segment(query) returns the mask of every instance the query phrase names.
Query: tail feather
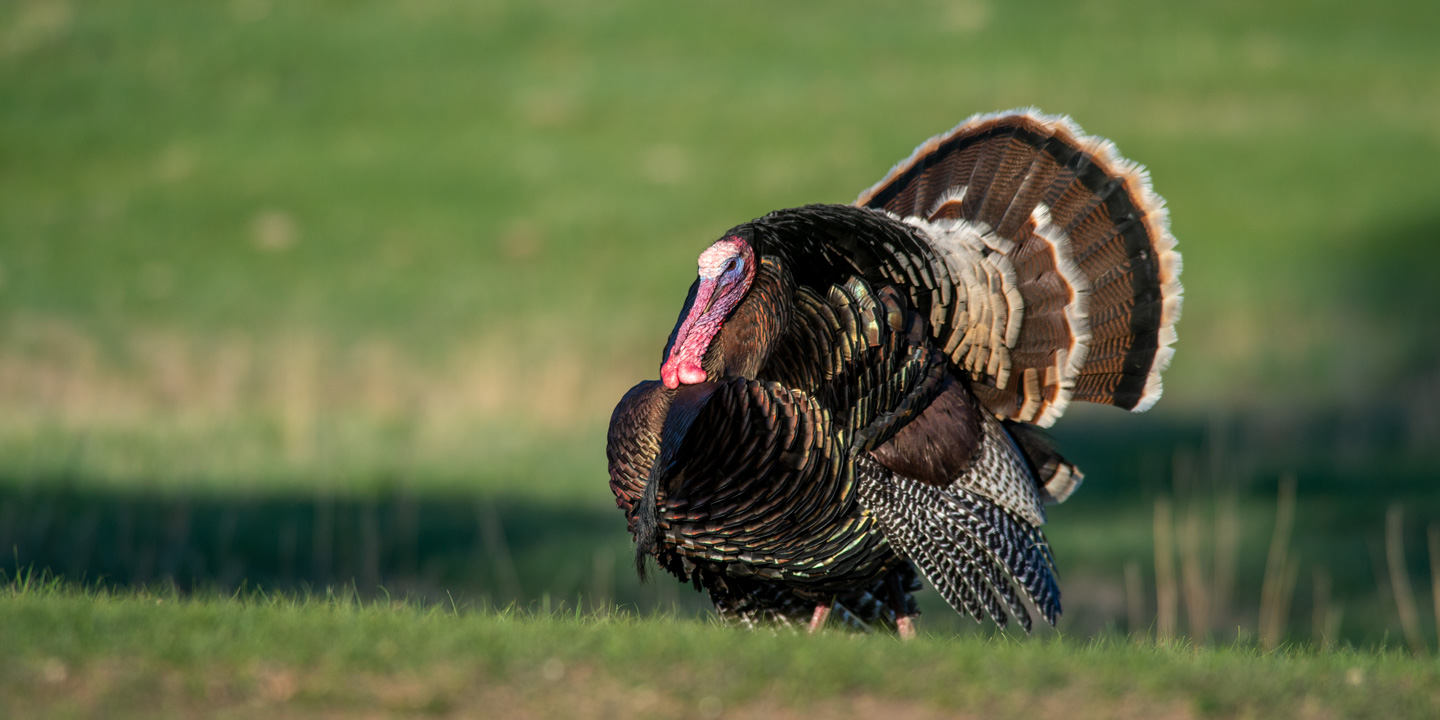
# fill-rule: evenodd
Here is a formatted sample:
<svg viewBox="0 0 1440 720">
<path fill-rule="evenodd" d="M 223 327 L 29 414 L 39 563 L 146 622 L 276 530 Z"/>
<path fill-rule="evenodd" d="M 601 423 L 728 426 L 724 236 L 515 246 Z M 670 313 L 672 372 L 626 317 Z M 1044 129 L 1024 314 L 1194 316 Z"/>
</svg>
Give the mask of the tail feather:
<svg viewBox="0 0 1440 720">
<path fill-rule="evenodd" d="M 888 211 L 922 228 L 951 264 L 955 276 L 988 285 L 972 301 L 967 329 L 943 331 L 965 333 L 965 340 L 941 338 L 957 364 L 970 371 L 977 394 L 991 411 L 1010 419 L 1047 425 L 1057 419 L 1071 399 L 1110 404 L 1138 411 L 1149 408 L 1161 394 L 1160 374 L 1169 363 L 1181 304 L 1180 263 L 1162 199 L 1152 191 L 1145 168 L 1122 158 L 1108 140 L 1086 135 L 1070 119 L 1026 110 L 973 117 L 949 132 L 928 140 L 858 199 L 857 205 Z M 1002 331 L 992 325 L 1001 317 L 1018 332 Z"/>
<path fill-rule="evenodd" d="M 1076 465 L 1065 460 L 1056 449 L 1054 441 L 1043 431 L 1029 424 L 1006 422 L 1004 428 L 1014 441 L 1030 468 L 1044 500 L 1051 503 L 1063 502 L 1077 489 L 1083 480 L 1084 475 Z"/>
<path fill-rule="evenodd" d="M 1061 168 L 1043 149 L 1050 140 L 1051 135 L 1044 134 L 1036 138 L 1038 145 L 1029 147 L 1027 155 L 1029 161 L 1026 166 L 1015 171 L 1014 190 L 1009 196 L 1009 202 L 1001 212 L 994 216 L 999 218 L 995 225 L 995 232 L 1003 237 L 1015 236 L 1031 217 L 1033 210 L 1042 200 Z"/>
</svg>

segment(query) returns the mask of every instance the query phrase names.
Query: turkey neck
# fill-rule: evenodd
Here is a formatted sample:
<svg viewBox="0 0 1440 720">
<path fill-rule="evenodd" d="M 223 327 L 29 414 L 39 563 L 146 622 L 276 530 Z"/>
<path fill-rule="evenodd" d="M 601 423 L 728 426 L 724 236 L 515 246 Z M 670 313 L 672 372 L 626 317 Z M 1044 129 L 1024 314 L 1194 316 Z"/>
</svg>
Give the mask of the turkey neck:
<svg viewBox="0 0 1440 720">
<path fill-rule="evenodd" d="M 795 286 L 792 278 L 779 258 L 767 256 L 761 258 L 752 286 L 722 325 L 706 353 L 702 365 L 711 381 L 726 377 L 741 377 L 754 380 L 764 365 L 779 338 L 790 325 L 793 312 Z"/>
</svg>

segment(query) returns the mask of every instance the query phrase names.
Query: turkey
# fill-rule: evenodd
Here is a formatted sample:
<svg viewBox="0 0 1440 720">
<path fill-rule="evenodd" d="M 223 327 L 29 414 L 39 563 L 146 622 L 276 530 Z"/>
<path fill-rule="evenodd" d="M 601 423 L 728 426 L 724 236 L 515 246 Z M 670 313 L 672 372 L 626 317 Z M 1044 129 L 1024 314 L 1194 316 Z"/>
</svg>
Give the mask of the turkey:
<svg viewBox="0 0 1440 720">
<path fill-rule="evenodd" d="M 649 562 L 709 593 L 721 618 L 744 625 L 777 624 L 817 629 L 828 621 L 913 635 L 921 575 L 957 611 L 1004 627 L 1012 618 L 1029 632 L 1032 610 L 1053 626 L 1061 610 L 1053 556 L 1042 532 L 1046 505 L 1066 500 L 1083 478 L 1042 432 L 1075 400 L 1144 411 L 1161 397 L 1161 373 L 1170 361 L 1181 300 L 1180 261 L 1164 207 L 1143 168 L 1120 157 L 1111 142 L 1086 135 L 1068 118 L 1022 110 L 974 117 L 922 144 L 852 205 L 814 205 L 777 211 L 731 229 L 698 256 L 698 273 L 662 353 L 658 379 L 641 382 L 626 393 L 613 412 L 607 443 L 610 484 L 636 542 L 636 564 L 643 580 Z"/>
</svg>

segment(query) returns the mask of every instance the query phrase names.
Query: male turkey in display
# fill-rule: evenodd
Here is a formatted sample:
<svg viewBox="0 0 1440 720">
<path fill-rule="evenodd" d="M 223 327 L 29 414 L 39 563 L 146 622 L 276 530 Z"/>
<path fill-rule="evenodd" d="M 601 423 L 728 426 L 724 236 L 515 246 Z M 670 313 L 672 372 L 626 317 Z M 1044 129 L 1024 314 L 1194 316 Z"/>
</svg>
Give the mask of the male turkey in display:
<svg viewBox="0 0 1440 720">
<path fill-rule="evenodd" d="M 822 625 L 833 612 L 853 627 L 889 627 L 911 636 L 919 570 L 957 611 L 1004 626 L 1012 616 L 1030 630 L 1029 604 L 1053 625 L 1061 609 L 1053 559 L 1043 534 L 1044 504 L 1063 501 L 1082 479 L 1037 428 L 1051 425 L 1074 399 L 1145 411 L 1161 394 L 1160 374 L 1170 361 L 1181 297 L 1180 263 L 1161 198 L 1153 193 L 1143 168 L 1120 157 L 1110 142 L 1086 135 L 1069 119 L 1028 110 L 977 116 L 926 142 L 851 205 L 813 205 L 774 212 L 729 230 L 699 256 L 699 272 L 663 352 L 659 381 L 640 382 L 623 397 L 612 415 L 607 448 L 611 487 L 637 541 L 637 567 L 643 578 L 647 560 L 709 592 L 721 617 L 738 622 Z"/>
</svg>

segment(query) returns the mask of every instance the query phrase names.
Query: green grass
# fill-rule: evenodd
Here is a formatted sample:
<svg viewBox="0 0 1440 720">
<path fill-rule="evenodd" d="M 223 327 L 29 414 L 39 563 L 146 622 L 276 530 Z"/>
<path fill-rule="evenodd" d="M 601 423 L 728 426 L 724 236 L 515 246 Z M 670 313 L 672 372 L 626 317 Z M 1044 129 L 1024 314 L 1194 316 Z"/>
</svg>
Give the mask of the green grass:
<svg viewBox="0 0 1440 720">
<path fill-rule="evenodd" d="M 1439 11 L 1426 2 L 1225 4 L 921 3 L 900 12 L 856 2 L 816 9 L 748 3 L 702 8 L 653 3 L 280 3 L 252 0 L 213 4 L 18 0 L 0 14 L 0 403 L 0 454 L 39 445 L 23 462 L 107 477 L 319 476 L 338 462 L 348 475 L 430 468 L 419 476 L 464 475 L 511 443 L 487 439 L 520 421 L 519 446 L 553 444 L 551 432 L 586 433 L 588 454 L 613 402 L 634 380 L 651 375 L 698 249 L 730 225 L 782 206 L 851 199 L 920 141 L 974 112 L 1029 105 L 1069 114 L 1149 166 L 1169 203 L 1186 262 L 1187 308 L 1164 409 L 1193 414 L 1376 407 L 1415 419 L 1419 439 L 1430 436 L 1439 299 L 1425 271 L 1436 259 L 1440 101 L 1432 32 Z"/>
<path fill-rule="evenodd" d="M 1289 648 L 1267 654 L 1242 646 L 1203 649 L 1121 641 L 1033 640 L 926 635 L 905 645 L 892 638 L 735 632 L 710 623 L 661 617 L 561 615 L 321 598 L 178 598 L 172 595 L 80 593 L 33 586 L 0 590 L 0 711 L 9 716 L 98 717 L 267 716 L 482 716 L 502 708 L 508 717 L 707 716 L 783 716 L 820 711 L 832 716 L 1113 717 L 1117 707 L 1136 717 L 1249 716 L 1424 717 L 1440 695 L 1440 665 L 1392 652 L 1349 650 L 1321 653 Z"/>
<path fill-rule="evenodd" d="M 1390 389 L 1395 375 L 1416 369 L 1391 347 L 1429 317 L 1422 307 L 1347 287 L 1395 287 L 1393 272 L 1433 262 L 1437 216 L 1429 209 L 1440 186 L 1440 88 L 1431 33 L 1440 12 L 1426 2 L 1225 4 L 921 3 L 899 12 L 858 2 L 815 8 L 748 3 L 703 8 L 651 3 L 351 3 L 73 3 L 66 0 L 21 0 L 0 10 L 7 38 L 0 60 L 0 245 L 6 360 L 29 347 L 54 363 L 75 364 L 78 341 L 102 364 L 146 377 L 168 358 L 196 373 L 225 363 L 204 352 L 225 341 L 265 360 L 296 337 L 315 340 L 329 365 L 380 344 L 419 374 L 493 344 L 552 368 L 572 355 L 611 391 L 652 367 L 697 250 L 728 226 L 781 206 L 851 199 L 921 140 L 976 112 L 1031 104 L 1071 115 L 1153 169 L 1158 190 L 1169 199 L 1187 265 L 1188 305 L 1168 403 L 1203 405 L 1215 396 L 1340 399 Z M 1439 300 L 1417 287 L 1398 299 Z"/>
<path fill-rule="evenodd" d="M 698 712 L 708 691 L 728 709 L 820 707 L 863 715 L 869 701 L 1011 714 L 1057 707 L 1140 708 L 1135 714 L 1403 714 L 1436 695 L 1431 667 L 1385 653 L 1259 653 L 1225 644 L 1253 631 L 1280 474 L 1299 477 L 1291 642 L 1309 643 L 1316 567 L 1330 572 L 1344 642 L 1360 646 L 1400 644 L 1382 541 L 1386 506 L 1404 504 L 1408 569 L 1432 639 L 1425 529 L 1440 513 L 1434 479 L 1440 430 L 1440 295 L 1431 270 L 1440 259 L 1440 56 L 1436 2 L 1078 3 L 1053 0 L 875 3 L 456 2 L 18 0 L 0 4 L 0 543 L 9 573 L 29 567 L 66 576 L 71 590 L 7 594 L 0 614 L 0 714 L 95 714 L 112 705 L 136 714 L 363 712 L 465 714 L 511 700 L 539 716 L 556 710 L 536 669 L 552 656 L 616 707 L 659 716 Z M 1050 517 L 1068 605 L 1059 640 L 995 640 L 928 598 L 922 627 L 948 635 L 904 647 L 881 638 L 797 638 L 724 632 L 702 622 L 631 617 L 581 621 L 433 610 L 430 602 L 611 603 L 691 617 L 704 598 L 668 582 L 636 583 L 622 523 L 604 482 L 603 433 L 612 403 L 636 380 L 652 376 L 700 248 L 734 224 L 779 207 L 850 200 L 922 140 L 973 113 L 1030 105 L 1071 116 L 1150 168 L 1185 256 L 1186 307 L 1165 400 L 1148 416 L 1077 407 L 1056 429 L 1063 449 L 1088 472 L 1085 488 Z M 1154 616 L 1153 501 L 1174 495 L 1181 521 L 1194 507 L 1211 544 L 1215 497 L 1237 496 L 1238 555 L 1232 606 L 1204 652 L 1125 645 L 1124 566 L 1136 563 Z M 415 599 L 397 606 L 214 599 L 254 587 L 298 593 L 348 587 Z M 181 596 L 128 595 L 124 588 L 174 584 Z M 662 682 L 670 657 L 684 682 Z M 75 591 L 98 582 L 116 594 Z"/>
</svg>

